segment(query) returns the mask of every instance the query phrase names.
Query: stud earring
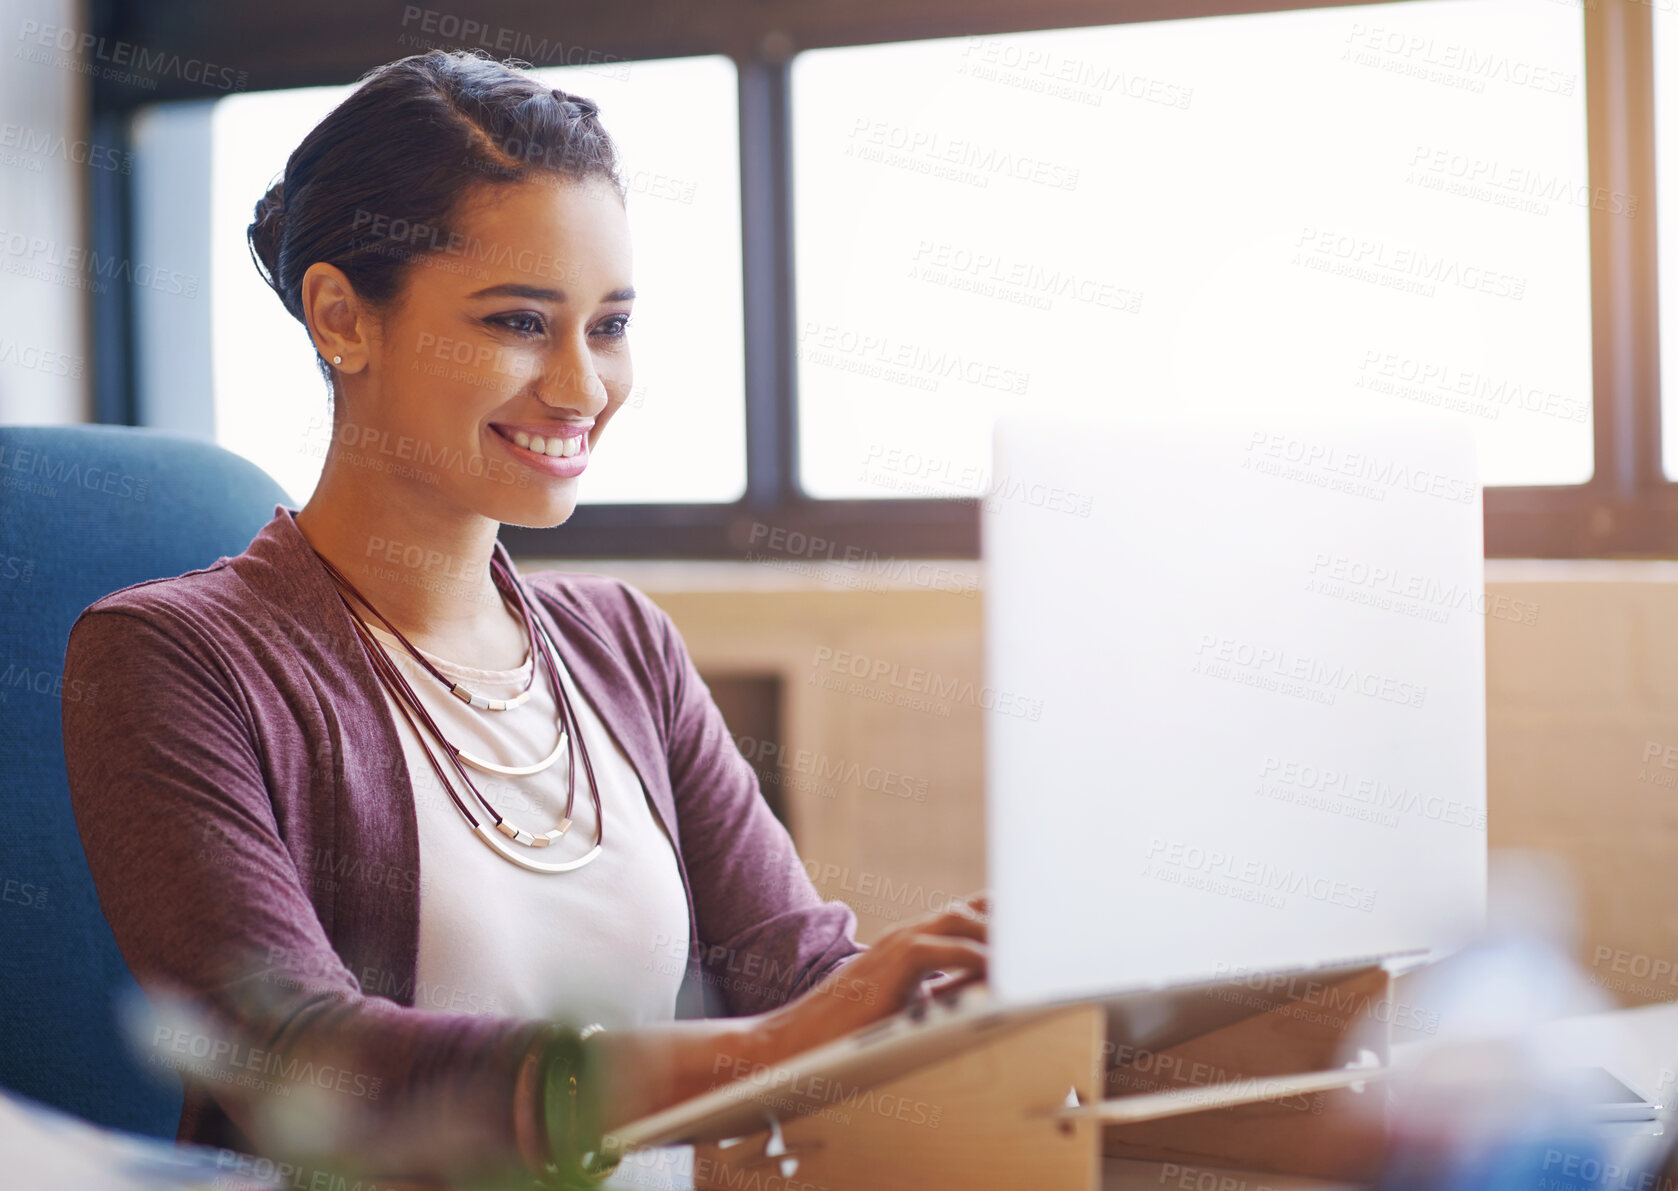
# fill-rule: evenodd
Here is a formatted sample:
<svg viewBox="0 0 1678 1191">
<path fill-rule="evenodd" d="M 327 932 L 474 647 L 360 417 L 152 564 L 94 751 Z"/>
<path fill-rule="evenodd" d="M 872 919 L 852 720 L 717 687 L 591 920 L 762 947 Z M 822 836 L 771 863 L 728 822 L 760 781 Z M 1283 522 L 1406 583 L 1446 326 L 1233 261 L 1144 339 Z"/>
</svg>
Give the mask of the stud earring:
<svg viewBox="0 0 1678 1191">
<path fill-rule="evenodd" d="M 335 355 L 333 358 L 333 365 L 341 365 L 342 361 L 342 355 Z"/>
</svg>

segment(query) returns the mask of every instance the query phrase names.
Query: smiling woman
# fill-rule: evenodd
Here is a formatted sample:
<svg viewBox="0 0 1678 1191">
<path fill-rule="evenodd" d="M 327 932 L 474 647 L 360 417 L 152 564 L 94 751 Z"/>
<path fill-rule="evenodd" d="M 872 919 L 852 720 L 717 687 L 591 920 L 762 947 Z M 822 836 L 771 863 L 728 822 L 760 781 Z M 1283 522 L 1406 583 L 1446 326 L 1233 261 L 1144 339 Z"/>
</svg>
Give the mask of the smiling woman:
<svg viewBox="0 0 1678 1191">
<path fill-rule="evenodd" d="M 690 1096 L 749 1064 L 775 1061 L 891 1013 L 934 981 L 971 978 L 985 969 L 982 900 L 899 926 L 863 949 L 847 906 L 821 900 L 668 617 L 639 590 L 602 574 L 520 573 L 496 536 L 500 525 L 557 526 L 572 516 L 582 478 L 633 381 L 627 330 L 634 296 L 630 239 L 615 149 L 594 104 L 481 55 L 432 51 L 380 67 L 301 141 L 247 231 L 261 274 L 309 335 L 333 394 L 333 433 L 320 482 L 302 510 L 283 505 L 240 556 L 112 593 L 86 608 L 71 631 L 64 680 L 98 683 L 99 707 L 65 705 L 64 737 L 72 801 L 99 897 L 126 960 L 147 991 L 182 998 L 189 1015 L 148 1040 L 187 1083 L 180 1137 L 367 1176 L 485 1180 L 576 1177 L 599 1131 Z"/>
</svg>

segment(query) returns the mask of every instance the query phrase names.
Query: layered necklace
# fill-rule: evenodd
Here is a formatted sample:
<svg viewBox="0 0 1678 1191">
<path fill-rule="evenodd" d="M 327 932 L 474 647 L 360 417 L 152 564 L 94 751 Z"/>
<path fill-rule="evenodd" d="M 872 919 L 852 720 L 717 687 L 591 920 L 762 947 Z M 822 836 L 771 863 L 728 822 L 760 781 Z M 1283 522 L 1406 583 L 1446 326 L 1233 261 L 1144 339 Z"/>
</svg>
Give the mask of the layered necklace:
<svg viewBox="0 0 1678 1191">
<path fill-rule="evenodd" d="M 491 555 L 491 576 L 506 605 L 525 625 L 533 659 L 531 677 L 524 690 L 510 699 L 488 699 L 467 689 L 465 685 L 444 675 L 392 625 L 330 561 L 315 551 L 326 571 L 361 602 L 421 665 L 455 697 L 484 713 L 502 712 L 522 706 L 533 695 L 538 659 L 550 678 L 559 712 L 557 741 L 545 759 L 525 766 L 505 766 L 470 754 L 447 739 L 413 691 L 403 674 L 342 591 L 338 592 L 376 672 L 411 728 L 444 789 L 480 838 L 503 858 L 535 872 L 556 873 L 577 870 L 602 854 L 604 821 L 600 794 L 575 713 L 561 681 L 551 642 L 515 577 L 503 563 L 498 547 Z M 468 775 L 466 766 L 501 775 L 528 776 L 546 771 L 565 749 L 569 764 L 565 810 L 554 829 L 536 833 L 516 826 L 497 811 Z M 540 849 L 550 846 L 570 829 L 575 802 L 576 752 L 580 750 L 596 817 L 595 843 L 587 853 L 567 862 L 547 862 L 538 858 Z M 454 788 L 409 713 L 409 705 L 440 744 L 460 777 L 493 822 L 493 830 L 478 818 Z M 514 848 L 502 843 L 497 833 L 513 842 Z"/>
</svg>

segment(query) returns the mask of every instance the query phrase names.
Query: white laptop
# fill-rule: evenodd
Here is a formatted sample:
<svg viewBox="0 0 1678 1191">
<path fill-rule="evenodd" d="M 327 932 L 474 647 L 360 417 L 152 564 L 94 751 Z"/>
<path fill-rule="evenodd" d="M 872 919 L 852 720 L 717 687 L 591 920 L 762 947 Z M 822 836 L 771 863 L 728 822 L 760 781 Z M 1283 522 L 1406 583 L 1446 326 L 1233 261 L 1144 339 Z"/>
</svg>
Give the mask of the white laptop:
<svg viewBox="0 0 1678 1191">
<path fill-rule="evenodd" d="M 1035 416 L 1005 418 L 996 426 L 994 483 L 984 511 L 986 683 L 995 708 L 985 720 L 987 861 L 992 903 L 990 987 L 998 1002 L 1018 1003 L 1388 952 L 1453 950 L 1482 925 L 1486 889 L 1483 539 L 1481 501 L 1471 439 L 1454 425 L 1430 422 L 1252 425 L 1103 422 Z"/>
<path fill-rule="evenodd" d="M 1486 878 L 1483 548 L 1481 498 L 1470 439 L 1452 426 L 1432 423 L 1218 426 L 1081 420 L 1034 415 L 998 421 L 992 491 L 983 504 L 987 886 L 991 904 L 989 977 L 777 1066 L 773 1081 L 725 1086 L 616 1131 L 607 1148 L 669 1144 L 758 1127 L 769 1101 L 787 1111 L 802 1081 L 864 1088 L 926 1063 L 1051 1005 L 1096 997 L 1108 1005 L 1108 1040 L 1158 1049 L 1245 1012 L 1252 999 L 1204 996 L 1255 972 L 1306 972 L 1324 982 L 1375 964 L 1397 967 L 1456 949 L 1482 924 Z"/>
</svg>

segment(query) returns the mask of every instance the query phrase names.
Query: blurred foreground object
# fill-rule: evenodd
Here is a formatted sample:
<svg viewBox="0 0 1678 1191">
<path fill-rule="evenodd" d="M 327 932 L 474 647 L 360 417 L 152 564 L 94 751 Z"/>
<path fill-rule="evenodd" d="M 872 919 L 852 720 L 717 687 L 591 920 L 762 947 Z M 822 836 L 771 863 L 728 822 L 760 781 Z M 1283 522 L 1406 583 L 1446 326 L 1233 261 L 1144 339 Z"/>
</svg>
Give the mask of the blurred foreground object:
<svg viewBox="0 0 1678 1191">
<path fill-rule="evenodd" d="M 1666 1146 L 1656 1122 L 1605 1121 L 1599 1080 L 1590 1079 L 1567 1049 L 1546 1044 L 1539 1027 L 1548 1022 L 1611 1011 L 1614 1002 L 1588 979 L 1573 958 L 1577 918 L 1571 878 L 1557 862 L 1535 854 L 1507 853 L 1493 855 L 1489 924 L 1481 940 L 1443 961 L 1417 972 L 1405 992 L 1438 1022 L 1437 1039 L 1409 1047 L 1391 1096 L 1389 1151 L 1377 1186 L 1384 1191 L 1585 1191 L 1655 1191 L 1660 1184 L 1653 1168 Z"/>
<path fill-rule="evenodd" d="M 54 1108 L 0 1089 L 0 1152 L 6 1155 L 7 1185 L 32 1191 L 189 1191 L 213 1187 L 220 1191 L 266 1191 L 286 1185 L 271 1162 L 266 1173 L 245 1156 L 196 1146 L 185 1146 L 97 1127 Z"/>
</svg>

